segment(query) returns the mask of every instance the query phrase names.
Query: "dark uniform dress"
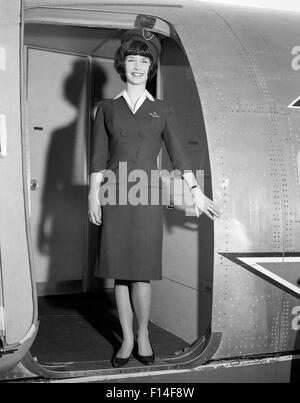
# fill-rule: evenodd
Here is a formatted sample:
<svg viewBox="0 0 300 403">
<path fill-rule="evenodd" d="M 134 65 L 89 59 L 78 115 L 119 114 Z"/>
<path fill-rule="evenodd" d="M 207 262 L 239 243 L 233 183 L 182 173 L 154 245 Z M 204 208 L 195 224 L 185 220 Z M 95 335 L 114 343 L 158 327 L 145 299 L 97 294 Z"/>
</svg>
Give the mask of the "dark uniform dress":
<svg viewBox="0 0 300 403">
<path fill-rule="evenodd" d="M 113 203 L 102 205 L 102 220 L 100 254 L 96 270 L 95 276 L 104 278 L 136 281 L 151 280 L 158 280 L 162 278 L 163 207 L 161 203 L 154 205 L 150 205 L 151 183 L 150 177 L 152 169 L 157 171 L 157 157 L 164 140 L 174 169 L 179 169 L 182 173 L 186 170 L 191 170 L 191 163 L 184 148 L 182 136 L 178 129 L 173 108 L 165 101 L 146 98 L 137 111 L 133 113 L 123 96 L 115 99 L 105 99 L 98 104 L 95 120 L 91 148 L 91 172 L 103 172 L 105 177 L 105 170 L 110 170 L 114 172 L 116 178 L 106 182 L 111 186 L 115 186 L 117 204 Z M 125 188 L 129 192 L 135 183 L 126 179 L 131 171 L 138 169 L 145 171 L 150 181 L 142 186 L 148 187 L 148 204 L 121 204 L 118 200 L 119 192 Z M 125 178 L 119 170 L 119 163 L 127 162 L 127 174 Z M 100 188 L 100 201 L 101 195 L 102 184 Z"/>
</svg>

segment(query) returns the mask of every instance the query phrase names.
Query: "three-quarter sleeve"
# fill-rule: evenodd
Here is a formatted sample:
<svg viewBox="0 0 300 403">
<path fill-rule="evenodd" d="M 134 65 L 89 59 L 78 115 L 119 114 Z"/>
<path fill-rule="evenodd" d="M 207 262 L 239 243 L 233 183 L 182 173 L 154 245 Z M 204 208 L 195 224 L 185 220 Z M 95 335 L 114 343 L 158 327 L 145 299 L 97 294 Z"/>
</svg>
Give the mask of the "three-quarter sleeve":
<svg viewBox="0 0 300 403">
<path fill-rule="evenodd" d="M 190 158 L 188 156 L 187 151 L 185 147 L 183 135 L 179 132 L 176 118 L 174 110 L 172 106 L 167 103 L 168 108 L 165 127 L 162 133 L 162 136 L 164 141 L 174 169 L 176 169 L 184 173 L 184 171 L 192 171 L 192 166 Z"/>
<path fill-rule="evenodd" d="M 106 169 L 107 164 L 108 150 L 108 138 L 106 129 L 105 124 L 103 108 L 103 102 L 99 102 L 96 112 L 93 128 L 91 143 L 91 154 L 90 169 L 90 173 L 98 172 Z"/>
</svg>

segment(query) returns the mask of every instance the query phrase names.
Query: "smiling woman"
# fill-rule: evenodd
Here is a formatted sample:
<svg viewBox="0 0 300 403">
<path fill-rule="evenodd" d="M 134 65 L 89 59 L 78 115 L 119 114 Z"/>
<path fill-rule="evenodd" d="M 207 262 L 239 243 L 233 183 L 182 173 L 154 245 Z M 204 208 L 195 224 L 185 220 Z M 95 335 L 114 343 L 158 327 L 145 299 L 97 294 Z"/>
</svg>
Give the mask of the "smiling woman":
<svg viewBox="0 0 300 403">
<path fill-rule="evenodd" d="M 163 213 L 161 205 L 143 205 L 133 206 L 127 201 L 112 206 L 103 204 L 98 195 L 104 173 L 114 160 L 128 163 L 130 170 L 138 168 L 145 171 L 146 176 L 157 169 L 156 161 L 163 139 L 166 145 L 174 169 L 177 169 L 190 188 L 197 216 L 201 210 L 211 218 L 210 212 L 217 218 L 221 214 L 215 203 L 203 195 L 192 171 L 192 164 L 179 131 L 173 108 L 165 101 L 155 99 L 146 89 L 146 83 L 157 72 L 157 63 L 161 50 L 160 42 L 154 34 L 141 28 L 126 31 L 115 56 L 115 66 L 126 86 L 122 96 L 100 102 L 97 110 L 92 144 L 91 175 L 89 198 L 89 214 L 91 222 L 97 225 L 102 225 L 99 269 L 96 274 L 102 278 L 115 279 L 115 293 L 118 311 L 123 334 L 123 342 L 117 354 L 113 356 L 112 364 L 116 367 L 127 364 L 134 348 L 133 317 L 135 312 L 138 324 L 136 356 L 141 363 L 149 365 L 154 363 L 154 352 L 148 337 L 148 326 L 151 302 L 151 289 L 150 280 L 162 280 L 162 251 Z M 128 132 L 125 143 L 115 125 L 115 121 Z M 124 186 L 131 187 L 132 183 L 126 184 L 127 178 Z M 153 129 L 152 120 L 158 127 Z M 151 136 L 147 135 L 150 126 Z M 119 185 L 115 191 L 119 192 Z M 109 161 L 107 167 L 108 153 Z"/>
</svg>

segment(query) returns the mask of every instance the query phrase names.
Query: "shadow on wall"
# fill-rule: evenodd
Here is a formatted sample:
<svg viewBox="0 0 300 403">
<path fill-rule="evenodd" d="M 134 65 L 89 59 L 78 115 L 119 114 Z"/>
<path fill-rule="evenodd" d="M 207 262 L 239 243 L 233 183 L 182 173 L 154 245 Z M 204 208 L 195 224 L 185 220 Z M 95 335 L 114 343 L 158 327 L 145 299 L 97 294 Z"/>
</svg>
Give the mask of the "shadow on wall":
<svg viewBox="0 0 300 403">
<path fill-rule="evenodd" d="M 73 65 L 69 75 L 64 82 L 64 99 L 77 109 L 75 120 L 63 127 L 58 128 L 52 133 L 45 163 L 44 190 L 41 198 L 42 202 L 39 224 L 38 245 L 40 253 L 48 256 L 49 260 L 48 273 L 48 282 L 55 282 L 60 281 L 62 272 L 71 279 L 74 268 L 82 270 L 86 237 L 86 225 L 88 221 L 87 186 L 85 174 L 85 160 L 89 161 L 88 154 L 89 133 L 87 129 L 93 118 L 93 110 L 96 105 L 92 105 L 90 117 L 88 78 L 87 79 L 88 66 L 85 60 L 78 60 Z M 95 330 L 99 332 L 116 349 L 119 344 L 119 338 L 121 333 L 120 326 L 114 315 L 114 305 L 110 295 L 102 294 L 100 303 L 107 314 L 99 317 L 99 307 L 96 301 L 94 309 L 90 306 L 91 300 L 98 300 L 87 294 L 84 298 L 76 295 L 66 298 L 63 294 L 60 298 L 47 297 L 48 304 L 54 308 L 58 305 L 64 310 L 71 310 L 81 313 Z M 89 223 L 89 265 L 92 271 L 95 266 L 99 249 L 100 228 Z M 103 99 L 103 89 L 107 79 L 105 72 L 100 67 L 95 65 L 93 73 L 95 80 L 94 84 L 97 88 L 95 100 Z"/>
<path fill-rule="evenodd" d="M 88 65 L 85 60 L 77 60 L 73 65 L 69 75 L 64 82 L 64 97 L 67 102 L 74 106 L 77 110 L 75 119 L 69 124 L 54 131 L 51 135 L 45 166 L 44 189 L 41 199 L 42 204 L 39 224 L 38 245 L 40 253 L 49 256 L 48 277 L 48 282 L 55 282 L 79 278 L 73 275 L 83 270 L 84 251 L 86 239 L 87 211 L 81 211 L 87 209 L 87 187 L 85 169 L 85 161 L 88 161 L 88 144 L 89 138 L 88 129 L 90 118 L 88 104 Z M 90 257 L 92 265 L 96 252 L 95 250 L 100 231 L 94 226 L 90 228 L 92 240 L 97 239 L 91 244 L 92 251 Z M 105 73 L 98 67 L 94 74 L 97 74 L 98 94 L 106 83 Z"/>
</svg>

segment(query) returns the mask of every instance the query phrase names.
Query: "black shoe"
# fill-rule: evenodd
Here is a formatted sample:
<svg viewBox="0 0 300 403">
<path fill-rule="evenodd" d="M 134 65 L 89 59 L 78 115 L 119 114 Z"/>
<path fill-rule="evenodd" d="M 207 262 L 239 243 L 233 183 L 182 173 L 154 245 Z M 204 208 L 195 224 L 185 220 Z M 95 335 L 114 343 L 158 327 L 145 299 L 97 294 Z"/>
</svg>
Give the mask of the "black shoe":
<svg viewBox="0 0 300 403">
<path fill-rule="evenodd" d="M 120 367 L 128 363 L 128 362 L 130 358 L 130 356 L 126 358 L 120 358 L 115 355 L 114 355 L 112 359 L 112 363 L 113 367 Z"/>
<path fill-rule="evenodd" d="M 155 360 L 155 355 L 154 353 L 151 355 L 147 356 L 143 356 L 139 354 L 137 354 L 137 358 L 142 364 L 147 365 L 153 365 L 153 364 Z"/>
<path fill-rule="evenodd" d="M 151 346 L 153 353 L 152 355 L 144 356 L 139 354 L 138 351 L 138 347 L 136 347 L 135 356 L 138 361 L 145 365 L 152 365 L 154 363 L 155 359 L 155 355 L 154 350 L 152 346 L 151 344 Z"/>
</svg>

